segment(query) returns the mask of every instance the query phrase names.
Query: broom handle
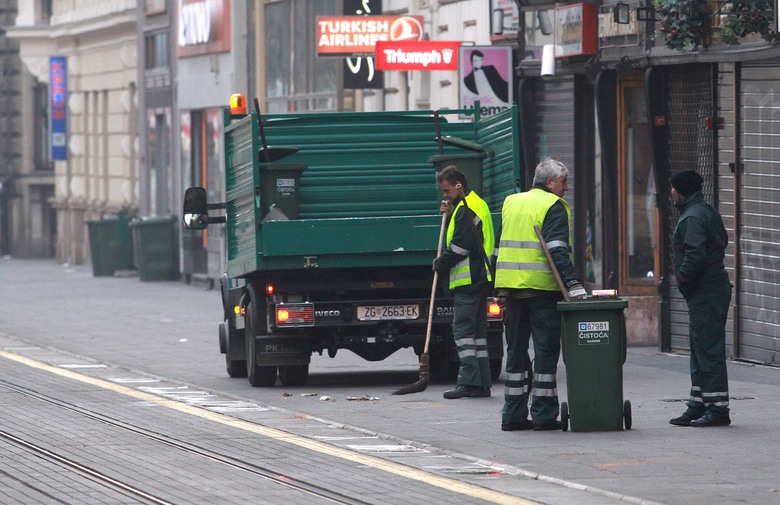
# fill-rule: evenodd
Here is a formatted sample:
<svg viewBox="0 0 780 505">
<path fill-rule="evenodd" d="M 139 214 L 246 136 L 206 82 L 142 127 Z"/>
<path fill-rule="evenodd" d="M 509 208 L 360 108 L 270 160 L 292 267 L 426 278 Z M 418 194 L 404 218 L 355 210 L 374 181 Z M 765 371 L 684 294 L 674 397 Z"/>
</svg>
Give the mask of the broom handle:
<svg viewBox="0 0 780 505">
<path fill-rule="evenodd" d="M 438 272 L 434 270 L 434 275 L 432 285 L 429 309 L 426 332 L 426 336 L 423 354 L 428 354 L 432 327 L 432 321 L 438 276 Z M 447 213 L 443 213 L 437 247 L 437 259 L 440 255 L 442 250 L 442 241 L 447 221 Z"/>
<path fill-rule="evenodd" d="M 570 297 L 568 291 L 563 283 L 559 272 L 555 264 L 551 254 L 538 225 L 534 225 L 535 231 L 540 241 L 543 250 L 548 262 L 549 266 L 553 273 L 556 281 L 565 301 L 570 301 Z"/>
</svg>

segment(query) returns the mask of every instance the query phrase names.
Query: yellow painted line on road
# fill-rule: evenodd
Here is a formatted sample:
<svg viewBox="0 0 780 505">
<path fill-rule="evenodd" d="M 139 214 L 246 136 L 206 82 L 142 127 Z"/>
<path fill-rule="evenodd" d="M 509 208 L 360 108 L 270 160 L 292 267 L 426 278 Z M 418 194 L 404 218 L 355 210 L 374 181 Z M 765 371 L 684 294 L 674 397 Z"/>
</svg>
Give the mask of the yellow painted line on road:
<svg viewBox="0 0 780 505">
<path fill-rule="evenodd" d="M 325 443 L 207 410 L 164 398 L 105 380 L 84 375 L 70 370 L 57 367 L 23 356 L 0 350 L 0 357 L 40 370 L 107 390 L 143 401 L 153 403 L 170 409 L 286 443 L 334 457 L 363 465 L 405 478 L 417 481 L 463 495 L 498 504 L 515 505 L 541 505 L 540 503 L 459 481 L 451 478 L 443 477 L 422 470 L 372 456 L 367 455 Z"/>
</svg>

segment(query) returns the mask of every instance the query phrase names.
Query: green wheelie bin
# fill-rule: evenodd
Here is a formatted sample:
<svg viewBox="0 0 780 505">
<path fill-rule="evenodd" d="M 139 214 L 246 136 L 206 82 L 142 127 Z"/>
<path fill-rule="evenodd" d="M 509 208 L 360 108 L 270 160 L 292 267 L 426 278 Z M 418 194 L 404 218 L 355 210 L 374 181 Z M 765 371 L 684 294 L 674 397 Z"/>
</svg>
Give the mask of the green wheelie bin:
<svg viewBox="0 0 780 505">
<path fill-rule="evenodd" d="M 562 402 L 560 416 L 563 431 L 567 431 L 570 422 L 572 431 L 584 432 L 599 431 L 614 431 L 632 428 L 630 400 L 623 400 L 622 366 L 625 361 L 627 343 L 623 310 L 629 305 L 625 299 L 588 298 L 584 300 L 557 303 L 557 308 L 562 318 L 562 353 L 566 370 L 567 402 Z"/>
</svg>

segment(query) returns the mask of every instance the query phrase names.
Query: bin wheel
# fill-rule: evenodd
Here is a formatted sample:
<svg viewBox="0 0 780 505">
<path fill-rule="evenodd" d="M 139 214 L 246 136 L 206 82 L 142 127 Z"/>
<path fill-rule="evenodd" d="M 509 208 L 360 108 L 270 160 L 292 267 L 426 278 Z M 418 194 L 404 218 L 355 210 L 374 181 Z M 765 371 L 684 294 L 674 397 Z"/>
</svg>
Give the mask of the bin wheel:
<svg viewBox="0 0 780 505">
<path fill-rule="evenodd" d="M 632 426 L 631 404 L 629 400 L 625 400 L 623 409 L 624 425 L 626 430 L 630 430 Z"/>
<path fill-rule="evenodd" d="M 563 432 L 568 431 L 569 423 L 569 411 L 567 402 L 562 402 L 560 408 L 560 412 L 561 428 Z"/>
</svg>

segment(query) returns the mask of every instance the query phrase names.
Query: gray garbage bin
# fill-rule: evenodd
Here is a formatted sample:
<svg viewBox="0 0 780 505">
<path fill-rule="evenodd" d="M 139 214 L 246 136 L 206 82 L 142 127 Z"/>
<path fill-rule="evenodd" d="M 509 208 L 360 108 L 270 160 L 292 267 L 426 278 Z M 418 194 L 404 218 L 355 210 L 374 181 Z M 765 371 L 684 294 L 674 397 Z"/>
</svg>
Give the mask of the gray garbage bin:
<svg viewBox="0 0 780 505">
<path fill-rule="evenodd" d="M 87 221 L 91 257 L 94 276 L 113 276 L 117 271 L 133 269 L 133 263 L 132 244 L 128 217 L 123 211 L 113 215 L 106 215 L 97 220 Z"/>
<path fill-rule="evenodd" d="M 180 275 L 179 269 L 178 248 L 177 219 L 174 215 L 170 217 L 146 217 L 134 220 L 129 224 L 132 231 L 133 243 L 136 255 L 140 281 L 153 281 L 176 280 Z"/>
</svg>

